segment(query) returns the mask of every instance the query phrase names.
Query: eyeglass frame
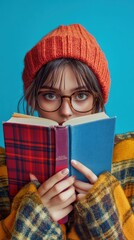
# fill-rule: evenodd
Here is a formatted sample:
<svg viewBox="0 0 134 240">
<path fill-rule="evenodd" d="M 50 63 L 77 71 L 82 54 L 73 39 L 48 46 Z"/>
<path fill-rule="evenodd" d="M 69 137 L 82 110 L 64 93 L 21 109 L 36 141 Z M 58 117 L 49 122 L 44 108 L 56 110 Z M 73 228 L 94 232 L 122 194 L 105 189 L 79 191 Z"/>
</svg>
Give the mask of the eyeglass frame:
<svg viewBox="0 0 134 240">
<path fill-rule="evenodd" d="M 95 100 L 91 109 L 86 111 L 79 111 L 74 108 L 72 104 L 72 96 L 78 92 L 78 93 L 81 92 L 83 92 L 81 91 L 77 91 L 73 93 L 69 96 L 70 95 L 65 95 L 61 96 L 60 94 L 56 94 L 60 96 L 61 100 L 60 106 L 59 106 L 56 110 L 50 111 L 44 110 L 40 105 L 38 101 L 38 96 L 39 96 L 41 92 L 40 90 L 37 94 L 36 101 L 37 104 L 40 109 L 45 112 L 55 112 L 59 109 L 61 108 L 59 107 L 61 107 L 63 102 L 63 98 L 69 98 L 69 102 L 72 109 L 77 112 L 84 113 L 91 112 L 89 111 L 93 110 L 96 102 Z M 84 92 L 86 93 L 87 92 L 90 94 L 90 92 L 88 91 L 83 91 Z"/>
</svg>

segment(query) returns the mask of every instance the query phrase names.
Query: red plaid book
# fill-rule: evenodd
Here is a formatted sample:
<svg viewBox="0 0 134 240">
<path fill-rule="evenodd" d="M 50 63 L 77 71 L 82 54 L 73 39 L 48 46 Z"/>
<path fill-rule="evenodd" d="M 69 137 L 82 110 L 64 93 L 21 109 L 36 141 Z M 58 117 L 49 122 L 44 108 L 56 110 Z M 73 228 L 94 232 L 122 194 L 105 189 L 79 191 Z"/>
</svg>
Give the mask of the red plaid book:
<svg viewBox="0 0 134 240">
<path fill-rule="evenodd" d="M 55 122 L 51 120 L 19 114 L 15 114 L 9 121 L 3 123 L 7 166 L 9 181 L 9 192 L 11 200 L 21 188 L 30 181 L 29 174 L 32 173 L 37 177 L 40 183 L 42 183 L 57 172 L 67 167 L 70 169 L 69 174 L 76 176 L 76 178 L 82 181 L 89 181 L 79 172 L 71 167 L 70 160 L 75 159 L 81 162 L 93 171 L 97 176 L 102 172 L 111 170 L 112 151 L 113 149 L 114 138 L 115 118 L 110 118 L 104 113 L 99 113 L 77 118 L 67 121 L 64 126 L 60 126 Z"/>
<path fill-rule="evenodd" d="M 5 139 L 6 157 L 9 179 L 9 194 L 12 199 L 22 187 L 29 182 L 30 178 L 29 177 L 29 173 L 33 173 L 38 179 L 40 183 L 42 183 L 51 176 L 58 171 L 68 166 L 68 156 L 66 144 L 62 146 L 62 148 L 56 150 L 55 147 L 58 143 L 61 145 L 64 138 L 64 143 L 66 142 L 67 136 L 66 137 L 67 131 L 66 127 L 60 128 L 57 132 L 57 129 L 52 127 L 51 128 L 45 127 L 20 124 L 13 123 L 11 124 L 5 123 L 4 125 Z M 55 131 L 56 135 L 60 134 L 60 138 L 55 146 Z"/>
</svg>

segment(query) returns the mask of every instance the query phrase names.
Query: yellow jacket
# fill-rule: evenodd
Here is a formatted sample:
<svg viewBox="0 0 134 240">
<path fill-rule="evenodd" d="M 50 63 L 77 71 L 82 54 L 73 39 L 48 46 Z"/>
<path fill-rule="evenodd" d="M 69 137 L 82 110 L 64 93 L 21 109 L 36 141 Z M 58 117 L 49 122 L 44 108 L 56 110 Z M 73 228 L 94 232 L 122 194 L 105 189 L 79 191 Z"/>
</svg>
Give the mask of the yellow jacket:
<svg viewBox="0 0 134 240">
<path fill-rule="evenodd" d="M 9 239 L 30 239 L 34 240 L 49 239 L 71 239 L 69 240 L 84 239 L 86 240 L 91 239 L 99 240 L 106 239 L 123 239 L 134 240 L 134 216 L 133 212 L 134 208 L 134 133 L 126 133 L 128 134 L 117 135 L 115 138 L 115 144 L 113 156 L 112 173 L 106 172 L 100 175 L 97 181 L 84 199 L 75 203 L 73 212 L 70 216 L 69 221 L 67 225 L 60 225 L 51 219 L 46 208 L 44 208 L 38 195 L 36 185 L 31 182 L 24 187 L 16 196 L 13 201 L 12 206 L 10 206 L 10 202 L 8 196 L 8 188 L 7 169 L 5 163 L 5 156 L 4 149 L 0 147 L 0 240 Z"/>
</svg>

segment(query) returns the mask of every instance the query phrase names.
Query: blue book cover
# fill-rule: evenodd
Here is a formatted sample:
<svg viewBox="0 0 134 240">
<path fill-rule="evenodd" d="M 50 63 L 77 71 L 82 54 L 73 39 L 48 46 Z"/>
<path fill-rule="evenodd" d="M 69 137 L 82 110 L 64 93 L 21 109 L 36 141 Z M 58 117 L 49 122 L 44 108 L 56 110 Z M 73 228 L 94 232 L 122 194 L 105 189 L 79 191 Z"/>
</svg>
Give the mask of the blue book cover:
<svg viewBox="0 0 134 240">
<path fill-rule="evenodd" d="M 115 125 L 116 117 L 112 117 L 114 118 L 109 118 L 97 120 L 90 122 L 73 126 L 69 125 L 69 161 L 73 159 L 79 161 L 86 166 L 96 174 L 97 176 L 103 172 L 108 171 L 112 172 L 111 171 L 112 155 L 113 154 L 114 140 Z M 84 181 L 88 181 L 82 174 L 75 169 L 69 164 L 70 168 L 70 175 L 74 175 L 79 180 Z"/>
</svg>

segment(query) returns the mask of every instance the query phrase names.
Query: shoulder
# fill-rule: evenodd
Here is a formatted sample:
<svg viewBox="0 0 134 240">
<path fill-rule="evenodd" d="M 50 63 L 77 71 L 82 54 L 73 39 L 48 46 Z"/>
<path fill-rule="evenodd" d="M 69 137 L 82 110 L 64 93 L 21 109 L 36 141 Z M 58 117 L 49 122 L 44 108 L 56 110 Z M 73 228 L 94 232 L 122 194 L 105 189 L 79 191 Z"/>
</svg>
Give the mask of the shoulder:
<svg viewBox="0 0 134 240">
<path fill-rule="evenodd" d="M 115 139 L 115 143 L 113 155 L 112 174 L 116 177 L 122 186 L 127 197 L 133 209 L 134 205 L 134 194 L 133 196 L 134 188 L 134 132 L 128 132 L 128 133 L 116 135 Z"/>
<path fill-rule="evenodd" d="M 0 146 L 0 155 L 5 153 L 5 149 L 4 148 Z"/>
<path fill-rule="evenodd" d="M 112 172 L 120 172 L 122 170 L 123 172 L 125 168 L 125 171 L 128 171 L 128 169 L 131 169 L 132 174 L 134 170 L 134 136 L 134 132 L 129 132 L 124 134 L 119 134 L 115 136 L 115 144 L 113 153 L 113 157 Z"/>
<path fill-rule="evenodd" d="M 2 147 L 0 147 L 0 166 L 5 165 L 5 149 Z"/>
<path fill-rule="evenodd" d="M 113 154 L 113 163 L 116 163 L 124 160 L 124 161 L 132 159 L 134 159 L 134 132 L 129 132 L 127 133 L 121 134 L 117 134 L 115 137 L 115 144 Z"/>
<path fill-rule="evenodd" d="M 5 179 L 7 179 L 7 168 L 5 158 L 5 149 L 1 147 L 0 148 L 0 181 L 1 179 L 0 183 L 0 187 L 3 186 L 4 182 L 5 184 Z M 7 186 L 7 181 L 6 184 Z"/>
</svg>

